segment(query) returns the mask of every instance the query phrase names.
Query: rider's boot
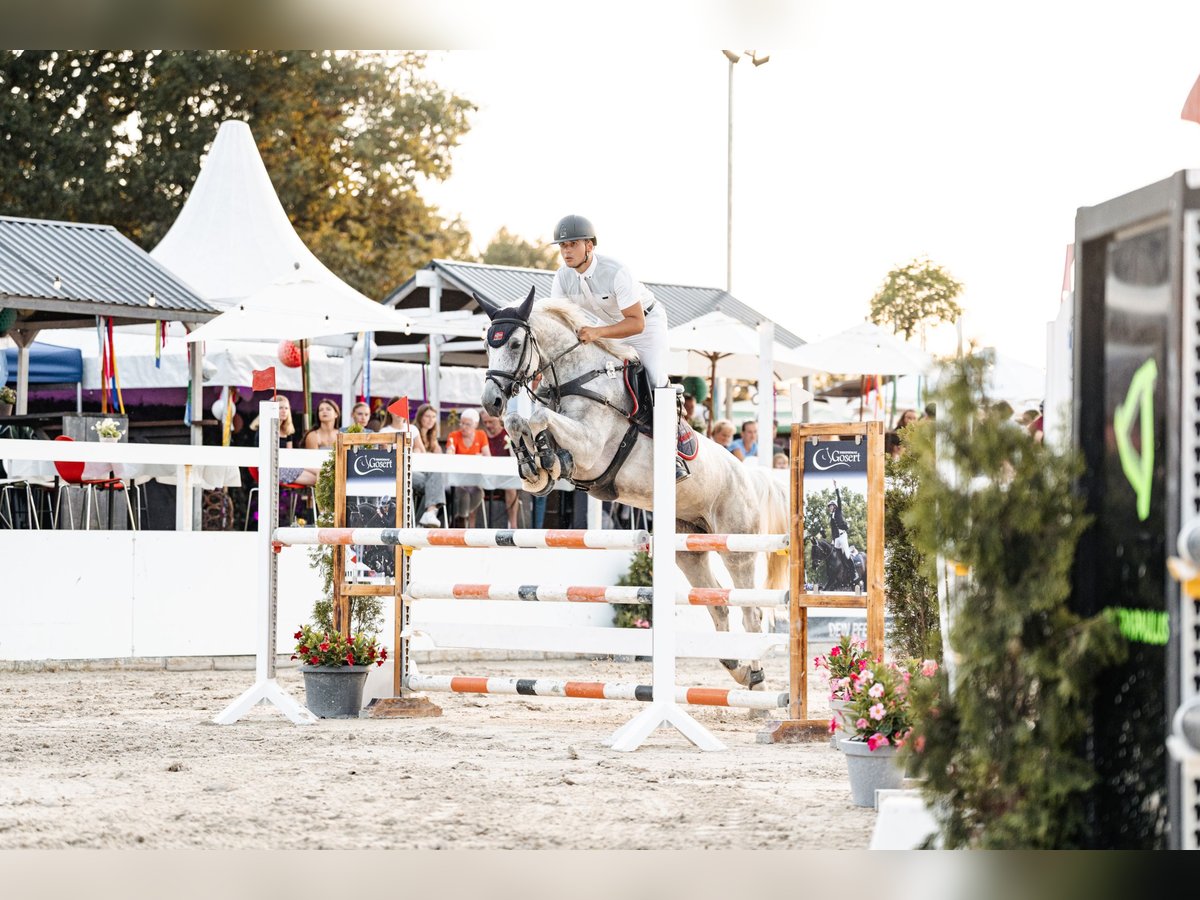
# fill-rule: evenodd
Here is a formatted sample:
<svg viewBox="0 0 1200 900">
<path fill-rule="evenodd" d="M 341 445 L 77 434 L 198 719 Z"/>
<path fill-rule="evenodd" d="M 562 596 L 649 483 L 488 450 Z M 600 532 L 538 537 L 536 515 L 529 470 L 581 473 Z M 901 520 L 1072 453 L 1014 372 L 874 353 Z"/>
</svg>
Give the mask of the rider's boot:
<svg viewBox="0 0 1200 900">
<path fill-rule="evenodd" d="M 687 464 L 687 460 L 694 459 L 698 452 L 698 441 L 694 432 L 686 420 L 682 403 L 682 390 L 677 389 L 677 433 L 676 484 L 691 476 L 690 469 Z"/>
</svg>

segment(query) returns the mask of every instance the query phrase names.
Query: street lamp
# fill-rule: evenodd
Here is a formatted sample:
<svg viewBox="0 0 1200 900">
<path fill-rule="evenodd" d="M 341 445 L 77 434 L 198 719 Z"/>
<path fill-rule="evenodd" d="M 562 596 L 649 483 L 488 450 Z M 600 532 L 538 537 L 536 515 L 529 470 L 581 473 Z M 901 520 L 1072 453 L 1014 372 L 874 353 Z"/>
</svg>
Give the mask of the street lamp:
<svg viewBox="0 0 1200 900">
<path fill-rule="evenodd" d="M 732 294 L 732 225 L 733 203 L 732 183 L 733 179 L 733 68 L 743 55 L 750 58 L 754 67 L 761 66 L 770 60 L 768 55 L 758 56 L 757 51 L 743 51 L 721 50 L 729 62 L 728 71 L 728 117 L 727 188 L 727 279 L 726 292 Z"/>
</svg>

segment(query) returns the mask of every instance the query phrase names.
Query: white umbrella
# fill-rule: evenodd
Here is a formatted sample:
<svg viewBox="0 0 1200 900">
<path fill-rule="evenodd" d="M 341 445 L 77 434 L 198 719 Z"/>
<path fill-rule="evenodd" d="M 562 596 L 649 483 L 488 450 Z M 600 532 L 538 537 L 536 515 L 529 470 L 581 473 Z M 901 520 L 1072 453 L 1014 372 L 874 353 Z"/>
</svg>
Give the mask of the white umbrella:
<svg viewBox="0 0 1200 900">
<path fill-rule="evenodd" d="M 342 282 L 298 277 L 274 282 L 235 303 L 226 311 L 190 333 L 185 340 L 190 342 L 210 340 L 297 340 L 368 331 L 444 334 L 480 337 L 480 328 L 469 321 L 422 317 L 418 320 L 403 313 L 375 302 Z"/>
<path fill-rule="evenodd" d="M 691 375 L 714 378 L 718 375 L 734 379 L 755 380 L 759 379 L 761 340 L 756 329 L 720 311 L 713 311 L 670 329 L 668 333 L 670 350 L 669 375 Z M 818 370 L 798 365 L 786 358 L 788 350 L 777 342 L 773 346 L 772 370 L 779 381 L 786 381 L 813 374 Z"/>
<path fill-rule="evenodd" d="M 865 322 L 823 340 L 812 342 L 786 352 L 786 362 L 820 372 L 845 375 L 894 375 L 925 374 L 933 368 L 934 360 L 930 354 L 905 342 L 876 325 Z"/>
</svg>

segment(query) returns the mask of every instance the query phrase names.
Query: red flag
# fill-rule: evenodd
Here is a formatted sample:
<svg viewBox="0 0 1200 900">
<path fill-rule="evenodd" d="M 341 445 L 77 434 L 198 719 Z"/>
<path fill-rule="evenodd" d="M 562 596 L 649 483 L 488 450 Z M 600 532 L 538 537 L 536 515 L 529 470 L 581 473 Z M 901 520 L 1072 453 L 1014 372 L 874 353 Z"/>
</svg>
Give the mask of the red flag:
<svg viewBox="0 0 1200 900">
<path fill-rule="evenodd" d="M 1179 118 L 1200 124 L 1200 77 L 1192 87 L 1186 100 Z"/>
<path fill-rule="evenodd" d="M 255 392 L 268 390 L 274 392 L 276 387 L 275 372 L 275 368 L 272 366 L 262 370 L 254 370 L 252 376 L 252 390 Z"/>
<path fill-rule="evenodd" d="M 387 408 L 389 412 L 397 417 L 407 421 L 409 414 L 409 406 L 408 399 L 406 396 L 397 399 L 390 405 Z"/>
</svg>

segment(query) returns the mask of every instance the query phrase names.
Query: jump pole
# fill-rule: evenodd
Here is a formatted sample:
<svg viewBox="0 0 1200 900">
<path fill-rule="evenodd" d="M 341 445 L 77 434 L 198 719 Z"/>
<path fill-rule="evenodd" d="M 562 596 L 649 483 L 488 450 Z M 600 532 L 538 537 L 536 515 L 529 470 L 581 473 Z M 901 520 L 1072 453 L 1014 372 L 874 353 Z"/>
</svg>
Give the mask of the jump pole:
<svg viewBox="0 0 1200 900">
<path fill-rule="evenodd" d="M 676 660 L 675 599 L 671 583 L 675 575 L 676 521 L 675 453 L 676 411 L 676 392 L 674 388 L 655 388 L 653 457 L 654 527 L 652 546 L 654 560 L 652 645 L 653 649 L 652 676 L 653 698 L 648 707 L 612 734 L 606 742 L 613 750 L 624 752 L 636 750 L 654 730 L 663 725 L 672 726 L 702 751 L 724 750 L 725 746 L 676 702 Z"/>
<path fill-rule="evenodd" d="M 283 690 L 276 681 L 276 645 L 278 556 L 273 546 L 274 533 L 278 525 L 279 491 L 278 478 L 279 426 L 279 404 L 264 400 L 260 403 L 259 454 L 259 519 L 255 545 L 258 562 L 258 594 L 259 600 L 255 683 L 216 716 L 212 722 L 223 725 L 233 724 L 259 703 L 271 703 L 296 725 L 316 724 L 318 718 Z"/>
</svg>

